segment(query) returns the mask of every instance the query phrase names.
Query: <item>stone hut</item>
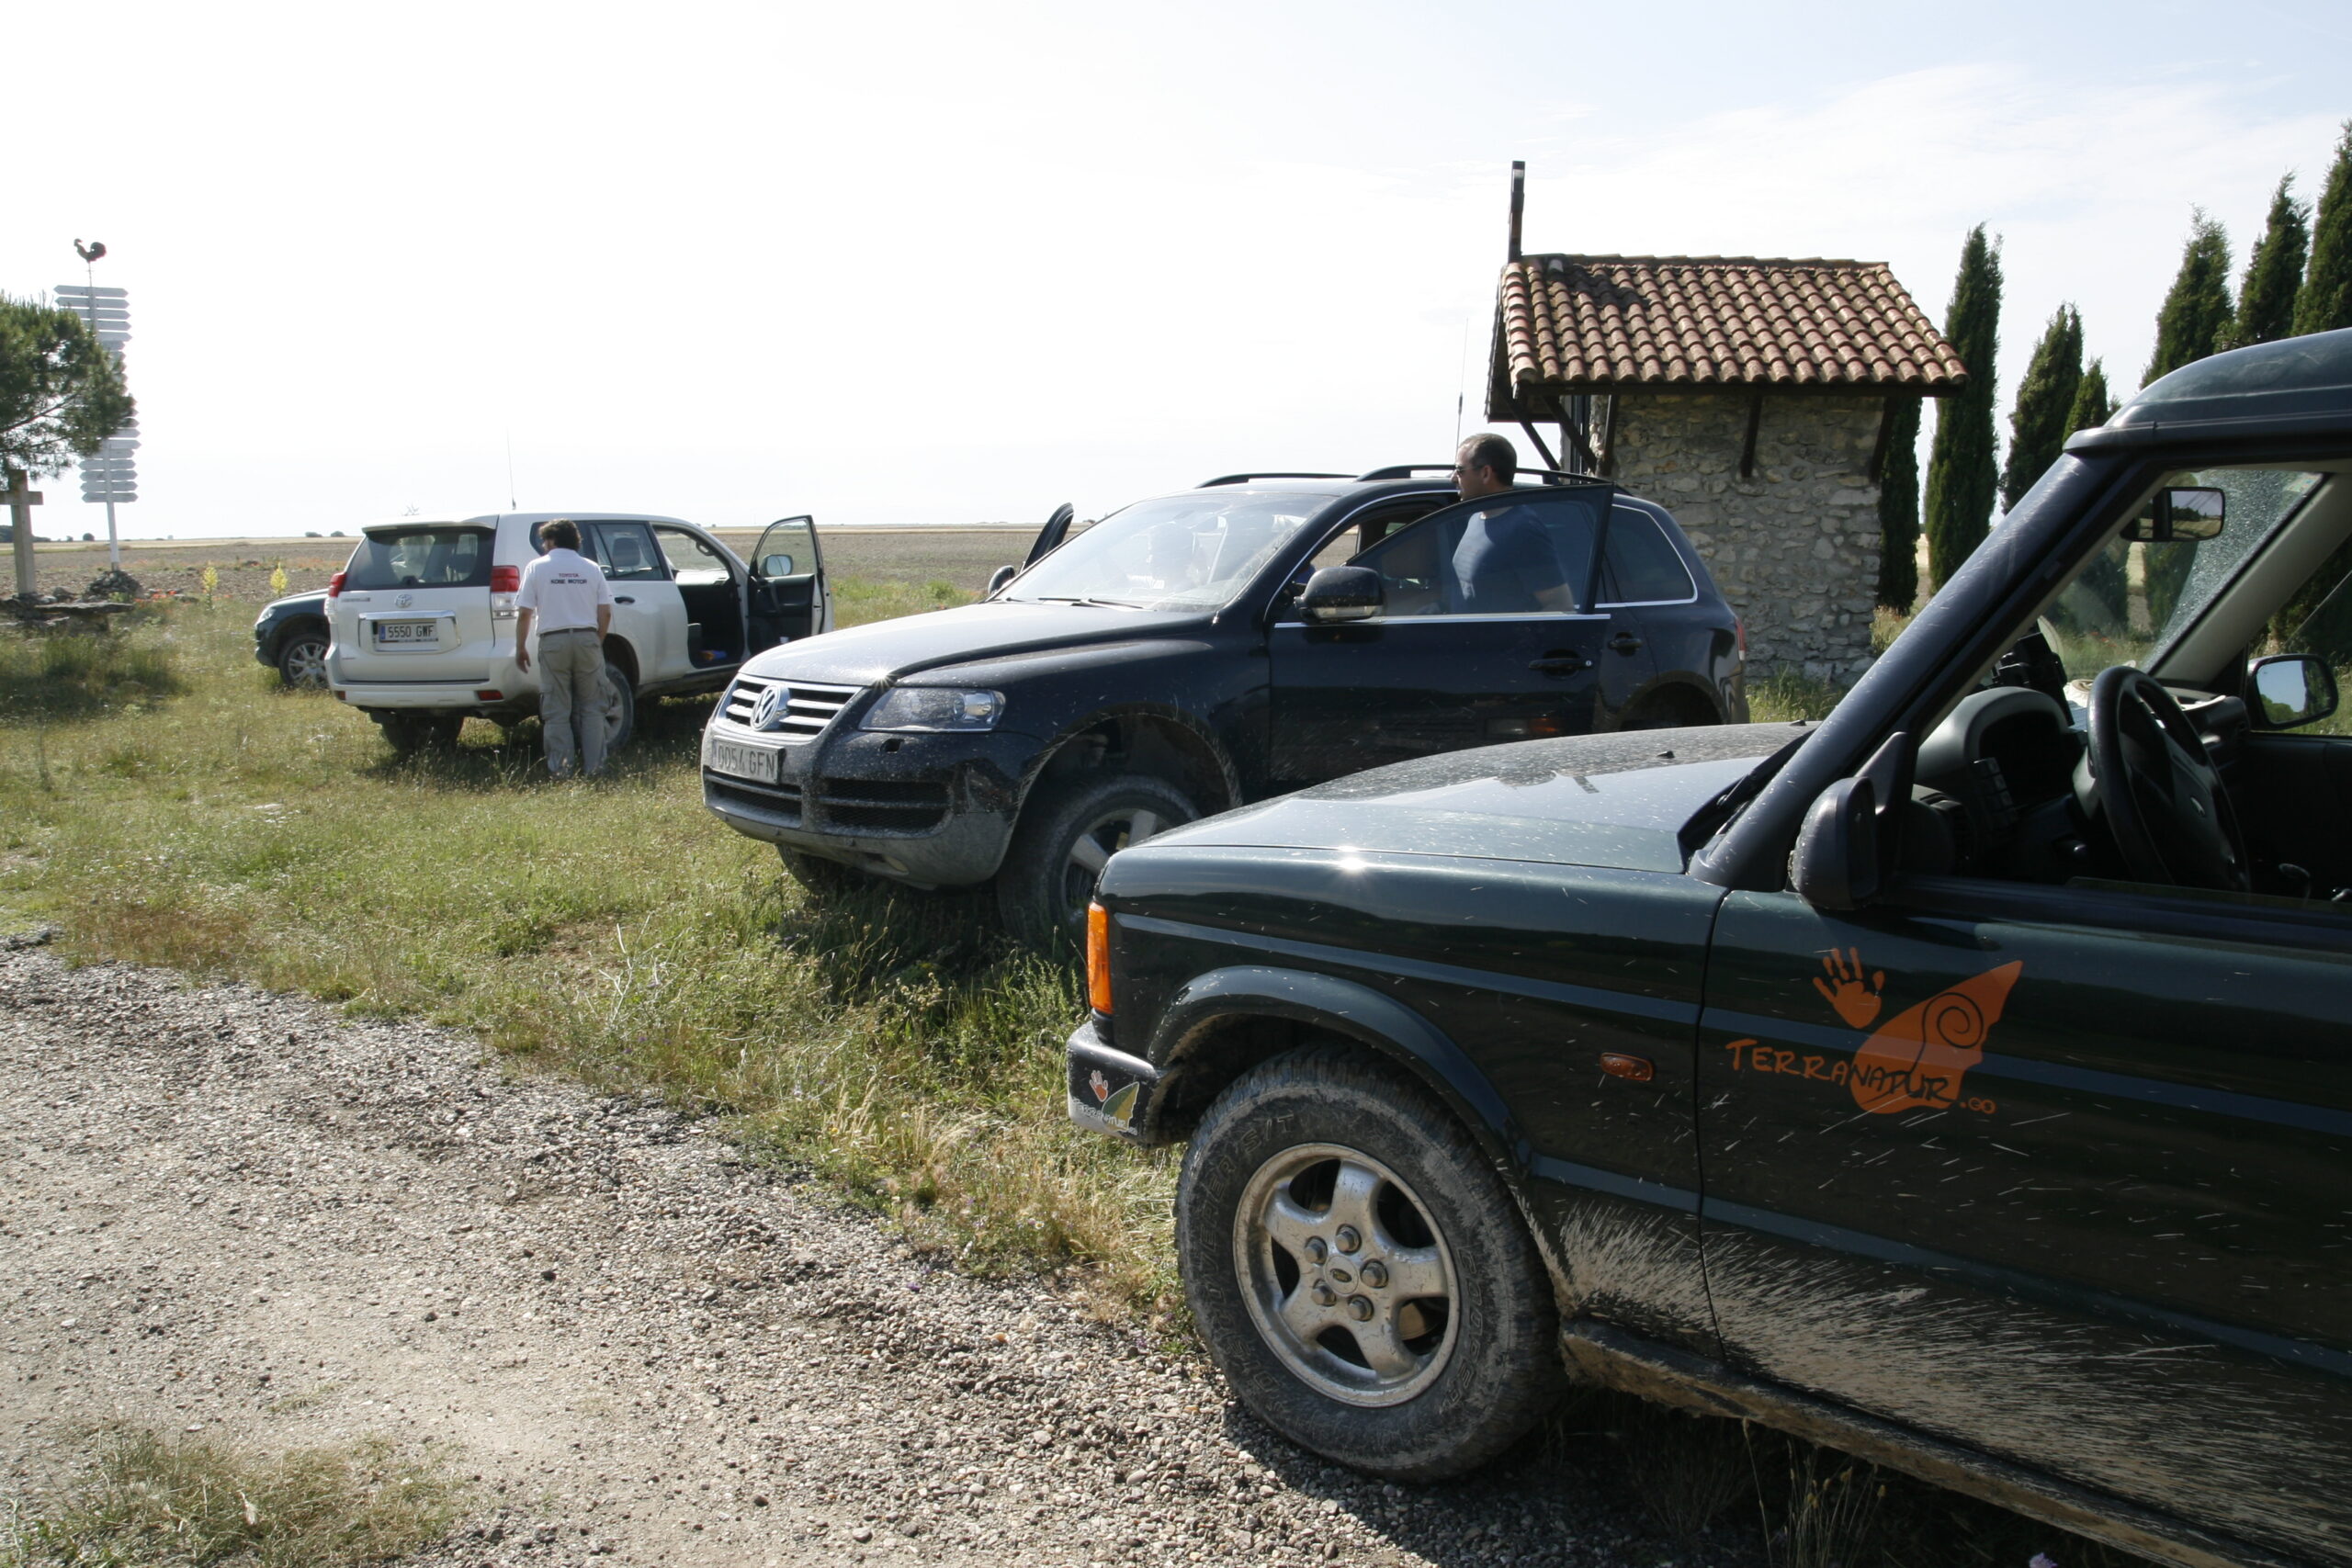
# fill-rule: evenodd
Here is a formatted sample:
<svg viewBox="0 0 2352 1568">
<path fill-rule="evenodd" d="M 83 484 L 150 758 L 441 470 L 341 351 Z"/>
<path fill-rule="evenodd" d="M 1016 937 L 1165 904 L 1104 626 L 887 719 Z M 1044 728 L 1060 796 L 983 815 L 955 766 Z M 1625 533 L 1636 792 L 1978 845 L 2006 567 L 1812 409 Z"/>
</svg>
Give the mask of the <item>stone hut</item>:
<svg viewBox="0 0 2352 1568">
<path fill-rule="evenodd" d="M 1839 260 L 1518 254 L 1516 244 L 1500 283 L 1487 405 L 1491 422 L 1520 424 L 1549 462 L 1539 423 L 1559 426 L 1560 467 L 1604 475 L 1675 513 L 1747 628 L 1750 680 L 1786 671 L 1849 685 L 1868 667 L 1881 545 L 1880 487 L 1894 418 L 1903 400 L 1951 395 L 1966 383 L 1966 367 L 1884 264 Z"/>
</svg>

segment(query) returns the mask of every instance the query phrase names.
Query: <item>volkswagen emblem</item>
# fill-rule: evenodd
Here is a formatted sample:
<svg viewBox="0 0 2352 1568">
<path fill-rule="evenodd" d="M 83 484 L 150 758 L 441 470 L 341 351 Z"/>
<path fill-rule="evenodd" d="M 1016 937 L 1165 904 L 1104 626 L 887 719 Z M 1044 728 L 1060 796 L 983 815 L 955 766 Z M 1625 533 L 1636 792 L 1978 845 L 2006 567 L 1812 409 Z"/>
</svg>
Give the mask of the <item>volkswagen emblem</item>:
<svg viewBox="0 0 2352 1568">
<path fill-rule="evenodd" d="M 394 608 L 403 610 L 411 608 L 414 603 L 414 594 L 404 592 L 396 596 L 394 602 Z"/>
<path fill-rule="evenodd" d="M 751 716 L 752 727 L 763 731 L 775 728 L 788 701 L 788 689 L 781 684 L 766 688 L 755 701 Z"/>
</svg>

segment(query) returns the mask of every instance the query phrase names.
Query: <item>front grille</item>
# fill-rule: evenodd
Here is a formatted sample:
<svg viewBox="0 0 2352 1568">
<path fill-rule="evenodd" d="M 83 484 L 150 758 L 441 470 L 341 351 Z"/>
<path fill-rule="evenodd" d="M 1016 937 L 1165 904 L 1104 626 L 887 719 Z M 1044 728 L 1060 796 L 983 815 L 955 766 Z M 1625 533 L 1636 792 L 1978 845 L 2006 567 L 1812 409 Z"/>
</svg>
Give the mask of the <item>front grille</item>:
<svg viewBox="0 0 2352 1568">
<path fill-rule="evenodd" d="M 799 785 L 791 784 L 769 785 L 704 771 L 705 787 L 710 795 L 797 824 L 803 811 L 803 794 Z"/>
<path fill-rule="evenodd" d="M 754 729 L 753 712 L 770 687 L 784 685 L 789 691 L 779 717 L 769 731 L 791 740 L 807 740 L 820 734 L 862 688 L 800 682 L 781 682 L 743 674 L 732 683 L 722 701 L 722 713 L 730 722 Z"/>
<path fill-rule="evenodd" d="M 933 831 L 944 820 L 949 806 L 948 787 L 944 783 L 851 780 L 820 780 L 816 790 L 823 821 L 837 828 L 913 834 Z"/>
</svg>

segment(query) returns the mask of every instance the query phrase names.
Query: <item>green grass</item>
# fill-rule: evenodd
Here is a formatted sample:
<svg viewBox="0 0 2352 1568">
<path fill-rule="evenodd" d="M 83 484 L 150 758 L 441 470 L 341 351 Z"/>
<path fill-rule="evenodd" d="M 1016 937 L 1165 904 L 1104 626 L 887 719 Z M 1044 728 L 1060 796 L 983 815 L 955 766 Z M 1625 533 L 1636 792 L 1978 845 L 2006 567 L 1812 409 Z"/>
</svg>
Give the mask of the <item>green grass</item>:
<svg viewBox="0 0 2352 1568">
<path fill-rule="evenodd" d="M 338 1449 L 300 1450 L 274 1456 L 200 1437 L 165 1437 L 140 1427 L 101 1430 L 86 1465 L 53 1495 L 0 1501 L 0 1567 L 152 1568 L 349 1568 L 397 1559 L 443 1538 L 457 1516 L 462 1495 L 432 1453 L 407 1455 L 379 1438 Z"/>
<path fill-rule="evenodd" d="M 1758 722 L 1782 722 L 1802 719 L 1816 719 L 1826 716 L 1843 695 L 1843 691 L 1829 682 L 1813 679 L 1793 671 L 1781 671 L 1748 685 L 1751 720 Z"/>
<path fill-rule="evenodd" d="M 471 724 L 455 754 L 398 759 L 360 715 L 324 697 L 285 694 L 253 659 L 243 616 L 186 604 L 123 633 L 125 660 L 173 656 L 183 694 L 28 728 L 0 727 L 0 914 L 58 921 L 74 959 L 125 958 L 321 996 L 366 1015 L 420 1018 L 478 1032 L 520 1069 L 557 1069 L 611 1090 L 653 1088 L 694 1111 L 731 1116 L 749 1145 L 810 1168 L 979 1272 L 1075 1268 L 1107 1310 L 1162 1318 L 1177 1301 L 1168 1231 L 1172 1164 L 1069 1127 L 1064 1115 L 1061 1041 L 1082 1010 L 1069 969 L 1005 942 L 968 898 L 883 890 L 814 905 L 784 876 L 773 849 L 726 830 L 701 807 L 695 750 L 708 698 L 646 704 L 638 739 L 594 785 L 550 782 L 530 744 L 502 745 L 491 726 Z M 836 587 L 840 619 L 964 599 L 949 586 L 879 588 L 852 580 Z"/>
<path fill-rule="evenodd" d="M 975 596 L 941 579 L 919 584 L 851 578 L 832 584 L 836 626 L 844 626 L 956 606 L 972 602 Z"/>
<path fill-rule="evenodd" d="M 157 638 L 117 632 L 78 631 L 27 632 L 11 628 L 0 631 L 0 725 L 40 724 L 69 718 L 130 710 L 182 690 L 170 647 Z"/>
</svg>

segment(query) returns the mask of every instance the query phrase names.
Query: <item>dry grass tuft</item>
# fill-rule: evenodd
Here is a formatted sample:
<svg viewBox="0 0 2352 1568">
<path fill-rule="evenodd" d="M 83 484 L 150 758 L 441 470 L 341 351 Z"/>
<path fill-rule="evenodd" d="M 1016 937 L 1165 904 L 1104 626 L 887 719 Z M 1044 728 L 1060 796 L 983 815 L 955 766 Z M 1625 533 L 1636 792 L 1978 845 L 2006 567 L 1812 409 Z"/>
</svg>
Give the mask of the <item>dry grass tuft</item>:
<svg viewBox="0 0 2352 1568">
<path fill-rule="evenodd" d="M 0 1568 L 43 1568 L 51 1564 L 93 1568 L 349 1568 L 395 1560 L 441 1539 L 458 1516 L 461 1492 L 433 1453 L 406 1456 L 386 1440 L 371 1438 L 340 1449 L 305 1449 L 273 1456 L 199 1436 L 168 1437 L 142 1427 L 116 1427 L 99 1432 L 90 1461 L 51 1498 L 12 1500 L 0 1530 Z"/>
<path fill-rule="evenodd" d="M 1773 1568 L 1860 1568 L 1865 1562 L 1887 1489 L 1876 1468 L 1826 1449 L 1793 1443 L 1788 1446 L 1788 1493 L 1779 1525 L 1766 1542 Z"/>
</svg>

